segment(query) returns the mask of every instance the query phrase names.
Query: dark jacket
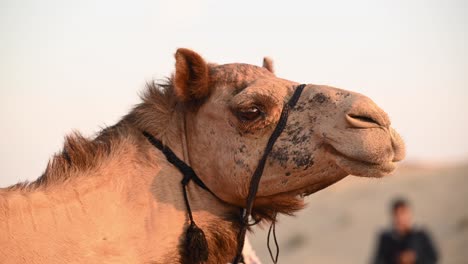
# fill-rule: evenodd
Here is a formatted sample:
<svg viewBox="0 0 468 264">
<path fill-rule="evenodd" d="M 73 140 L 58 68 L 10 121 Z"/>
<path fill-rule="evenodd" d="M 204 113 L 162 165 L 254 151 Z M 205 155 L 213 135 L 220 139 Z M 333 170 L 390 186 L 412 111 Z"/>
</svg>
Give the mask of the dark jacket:
<svg viewBox="0 0 468 264">
<path fill-rule="evenodd" d="M 398 264 L 397 259 L 400 253 L 406 250 L 411 250 L 415 252 L 416 256 L 416 264 L 430 264 L 437 263 L 438 255 L 435 247 L 428 233 L 421 229 L 414 229 L 402 236 L 393 230 L 386 230 L 379 235 L 377 248 L 373 264 Z"/>
</svg>

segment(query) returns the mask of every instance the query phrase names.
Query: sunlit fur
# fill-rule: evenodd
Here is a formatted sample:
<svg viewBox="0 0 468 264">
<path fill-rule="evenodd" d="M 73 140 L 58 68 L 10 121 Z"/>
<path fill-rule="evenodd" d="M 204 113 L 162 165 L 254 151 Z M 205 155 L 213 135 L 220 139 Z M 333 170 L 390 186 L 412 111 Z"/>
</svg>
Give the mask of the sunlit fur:
<svg viewBox="0 0 468 264">
<path fill-rule="evenodd" d="M 274 74 L 271 60 L 265 60 L 264 67 L 236 63 L 223 65 L 207 64 L 201 56 L 190 50 L 180 49 L 176 54 L 176 68 L 173 77 L 159 84 L 151 82 L 141 96 L 143 101 L 116 124 L 101 131 L 95 138 L 89 139 L 76 132 L 65 138 L 64 148 L 51 159 L 44 173 L 35 182 L 18 184 L 0 190 L 0 258 L 2 263 L 173 263 L 188 262 L 184 257 L 184 233 L 187 223 L 187 215 L 180 184 L 181 174 L 163 155 L 148 142 L 141 132 L 146 131 L 158 138 L 191 166 L 215 195 L 208 192 L 191 183 L 187 186 L 189 199 L 197 225 L 206 233 L 209 247 L 209 263 L 226 263 L 232 260 L 236 246 L 241 208 L 244 204 L 252 174 L 283 108 L 298 83 L 279 78 Z M 253 217 L 258 220 L 272 221 L 275 213 L 292 214 L 304 206 L 300 195 L 313 193 L 338 181 L 349 174 L 371 177 L 378 177 L 388 174 L 394 168 L 393 164 L 404 158 L 404 146 L 402 140 L 390 126 L 388 116 L 369 99 L 358 94 L 325 86 L 307 85 L 297 105 L 290 113 L 288 123 L 269 156 L 260 184 Z M 253 107 L 259 108 L 259 115 L 251 120 L 239 119 L 239 112 Z"/>
</svg>

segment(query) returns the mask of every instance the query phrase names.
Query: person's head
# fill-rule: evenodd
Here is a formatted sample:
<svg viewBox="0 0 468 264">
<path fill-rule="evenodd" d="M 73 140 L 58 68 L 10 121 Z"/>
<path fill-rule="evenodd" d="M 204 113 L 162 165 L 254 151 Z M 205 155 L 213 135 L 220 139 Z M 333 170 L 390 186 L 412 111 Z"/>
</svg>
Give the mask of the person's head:
<svg viewBox="0 0 468 264">
<path fill-rule="evenodd" d="M 400 198 L 396 198 L 392 203 L 391 209 L 392 215 L 392 219 L 394 227 L 398 232 L 404 232 L 408 231 L 411 227 L 412 223 L 411 210 L 409 203 L 406 199 Z"/>
</svg>

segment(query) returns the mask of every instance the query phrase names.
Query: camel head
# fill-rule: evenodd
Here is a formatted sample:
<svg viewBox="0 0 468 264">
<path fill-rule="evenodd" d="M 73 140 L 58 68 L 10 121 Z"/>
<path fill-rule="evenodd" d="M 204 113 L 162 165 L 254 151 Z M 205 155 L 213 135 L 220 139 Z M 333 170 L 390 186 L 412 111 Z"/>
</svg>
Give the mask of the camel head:
<svg viewBox="0 0 468 264">
<path fill-rule="evenodd" d="M 271 61 L 265 58 L 263 67 L 239 63 L 220 65 L 208 64 L 195 52 L 185 49 L 179 49 L 176 54 L 176 68 L 173 78 L 174 92 L 178 101 L 185 106 L 185 130 L 187 141 L 187 151 L 190 164 L 211 191 L 227 203 L 238 205 L 244 205 L 252 175 L 263 153 L 268 140 L 278 121 L 283 107 L 292 95 L 298 83 L 277 77 L 274 73 Z M 268 207 L 280 212 L 288 212 L 304 195 L 308 195 L 334 183 L 348 175 L 368 177 L 381 177 L 390 173 L 395 169 L 396 163 L 404 158 L 405 149 L 403 141 L 391 126 L 390 121 L 386 113 L 364 95 L 323 85 L 307 84 L 295 107 L 290 110 L 286 127 L 276 142 L 268 158 L 260 183 L 255 204 L 259 207 Z"/>
</svg>

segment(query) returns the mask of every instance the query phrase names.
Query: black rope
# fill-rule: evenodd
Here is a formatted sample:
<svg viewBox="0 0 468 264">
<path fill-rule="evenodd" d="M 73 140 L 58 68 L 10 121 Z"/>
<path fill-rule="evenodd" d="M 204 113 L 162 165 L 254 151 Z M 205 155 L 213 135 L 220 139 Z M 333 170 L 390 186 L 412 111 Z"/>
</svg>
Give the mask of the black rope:
<svg viewBox="0 0 468 264">
<path fill-rule="evenodd" d="M 181 180 L 183 195 L 189 219 L 189 225 L 186 231 L 185 244 L 185 257 L 192 263 L 200 263 L 206 261 L 208 258 L 208 246 L 204 232 L 195 224 L 187 193 L 187 186 L 191 179 L 192 180 L 203 189 L 211 193 L 216 197 L 212 191 L 208 189 L 208 188 L 196 174 L 193 169 L 180 159 L 167 147 L 163 145 L 161 141 L 153 137 L 150 133 L 143 131 L 143 135 L 147 138 L 149 142 L 161 151 L 169 162 L 175 166 L 183 175 L 183 179 Z"/>
<path fill-rule="evenodd" d="M 173 153 L 171 149 L 167 147 L 159 140 L 154 137 L 149 133 L 143 130 L 143 135 L 148 139 L 150 143 L 160 150 L 162 151 L 168 161 L 172 164 L 182 173 L 184 177 L 181 182 L 185 187 L 191 179 L 200 187 L 214 195 L 214 194 L 203 182 L 198 176 L 192 168 L 183 161 L 177 157 L 176 153 Z"/>
<path fill-rule="evenodd" d="M 182 186 L 183 190 L 183 195 L 187 210 L 189 217 L 190 224 L 192 224 L 194 222 L 191 209 L 190 206 L 187 193 L 186 185 L 184 185 Z"/>
<path fill-rule="evenodd" d="M 275 226 L 276 228 L 276 222 L 277 221 L 273 221 L 270 226 L 269 229 L 267 237 L 267 247 L 271 258 L 274 264 L 276 264 L 278 260 L 279 254 L 279 245 L 277 240 L 276 231 Z M 272 250 L 270 247 L 270 236 L 272 232 L 273 234 L 273 238 L 275 245 L 276 249 L 276 253 L 274 258 L 273 256 Z M 276 213 L 275 211 L 274 216 L 275 220 L 276 220 Z"/>
<path fill-rule="evenodd" d="M 282 132 L 286 126 L 290 108 L 291 109 L 294 108 L 306 84 L 302 84 L 297 87 L 292 96 L 288 102 L 283 108 L 279 121 L 268 141 L 262 156 L 258 163 L 257 167 L 253 174 L 251 179 L 250 184 L 249 190 L 246 202 L 246 207 L 243 213 L 243 217 L 237 239 L 238 241 L 238 246 L 236 251 L 236 255 L 232 263 L 233 264 L 238 264 L 240 260 L 242 253 L 243 248 L 245 241 L 245 237 L 249 224 L 249 218 L 252 212 L 255 197 L 258 190 L 259 183 L 269 154 L 271 151 L 275 142 Z"/>
</svg>

